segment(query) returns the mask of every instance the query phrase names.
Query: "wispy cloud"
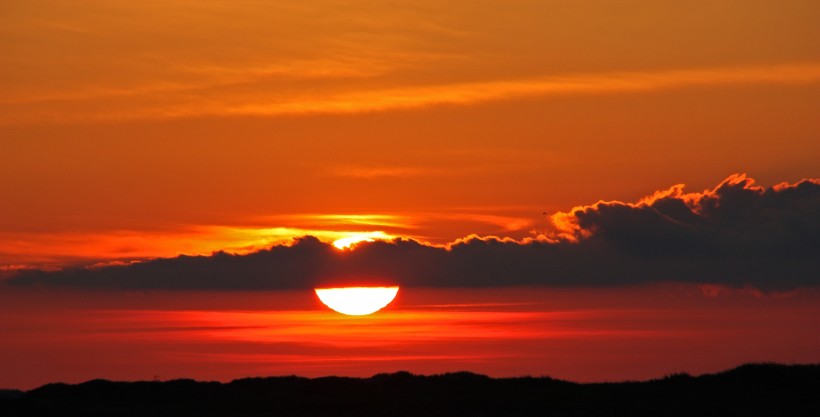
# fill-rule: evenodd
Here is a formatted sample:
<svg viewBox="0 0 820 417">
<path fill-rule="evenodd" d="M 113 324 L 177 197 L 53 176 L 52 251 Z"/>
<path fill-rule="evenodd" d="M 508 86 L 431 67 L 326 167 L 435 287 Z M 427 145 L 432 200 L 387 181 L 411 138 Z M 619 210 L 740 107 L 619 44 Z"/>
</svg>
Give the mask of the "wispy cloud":
<svg viewBox="0 0 820 417">
<path fill-rule="evenodd" d="M 367 239 L 390 239 L 397 236 L 378 229 L 384 226 L 367 223 L 362 217 L 357 225 L 355 220 L 335 219 L 317 220 L 316 227 L 324 224 L 325 228 L 293 227 L 284 226 L 274 227 L 222 225 L 181 226 L 177 229 L 153 231 L 123 230 L 96 232 L 71 231 L 57 232 L 0 233 L 0 278 L 12 275 L 17 271 L 33 268 L 51 270 L 73 265 L 85 265 L 90 268 L 96 268 L 113 265 L 127 265 L 133 261 L 182 255 L 194 256 L 207 255 L 220 251 L 235 254 L 245 254 L 265 249 L 275 245 L 290 244 L 295 238 L 308 235 L 320 238 L 323 242 L 332 243 L 340 239 L 359 237 Z"/>
<path fill-rule="evenodd" d="M 5 124 L 37 120 L 66 122 L 114 119 L 156 119 L 213 116 L 278 116 L 316 114 L 350 114 L 408 109 L 445 105 L 468 105 L 525 98 L 607 94 L 632 94 L 690 88 L 712 88 L 743 85 L 789 85 L 812 84 L 820 82 L 820 63 L 791 63 L 774 65 L 703 68 L 641 72 L 615 72 L 543 75 L 538 77 L 465 82 L 405 85 L 389 80 L 351 85 L 333 83 L 305 88 L 277 84 L 296 77 L 306 78 L 373 77 L 377 74 L 362 70 L 359 63 L 333 62 L 329 63 L 299 62 L 276 67 L 263 67 L 247 70 L 217 67 L 199 67 L 201 81 L 172 82 L 167 80 L 157 84 L 94 90 L 8 98 L 0 104 L 8 110 L 0 122 Z M 423 175 L 426 171 L 409 168 L 373 168 L 368 169 L 340 168 L 337 174 L 365 178 L 392 176 Z M 65 101 L 77 103 L 73 108 L 65 108 Z"/>
<path fill-rule="evenodd" d="M 445 174 L 447 170 L 441 169 L 418 167 L 375 166 L 341 166 L 327 170 L 328 175 L 333 176 L 366 179 L 391 178 L 399 178 L 416 177 Z"/>
<path fill-rule="evenodd" d="M 266 115 L 310 113 L 349 113 L 414 108 L 436 105 L 454 104 L 463 105 L 520 98 L 588 94 L 634 93 L 695 87 L 754 84 L 800 84 L 820 82 L 820 63 L 747 67 L 714 68 L 647 72 L 618 72 L 539 77 L 535 78 L 393 88 L 359 92 L 332 94 L 316 99 L 302 97 L 290 102 L 257 102 L 222 109 L 226 114 Z"/>
<path fill-rule="evenodd" d="M 379 213 L 301 213 L 251 216 L 236 224 L 181 225 L 153 230 L 41 231 L 0 233 L 0 279 L 22 269 L 47 269 L 79 264 L 91 266 L 113 265 L 123 262 L 181 255 L 208 255 L 220 251 L 237 254 L 244 254 L 282 244 L 288 244 L 296 238 L 307 235 L 314 236 L 329 244 L 340 239 L 389 239 L 400 236 L 425 241 L 432 240 L 444 245 L 449 238 L 432 239 L 427 235 L 444 223 L 461 223 L 465 228 L 488 224 L 493 230 L 514 231 L 532 227 L 532 219 L 493 213 L 511 209 L 507 207 L 491 208 L 491 212 L 482 212 L 476 208 L 462 207 L 443 209 L 437 212 Z"/>
</svg>

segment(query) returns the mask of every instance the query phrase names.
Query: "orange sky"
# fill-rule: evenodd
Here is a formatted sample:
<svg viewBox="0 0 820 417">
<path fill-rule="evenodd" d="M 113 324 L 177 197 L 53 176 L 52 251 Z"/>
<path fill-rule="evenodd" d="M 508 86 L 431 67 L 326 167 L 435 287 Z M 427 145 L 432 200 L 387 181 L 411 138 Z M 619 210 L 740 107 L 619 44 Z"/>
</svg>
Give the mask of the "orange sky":
<svg viewBox="0 0 820 417">
<path fill-rule="evenodd" d="M 352 231 L 383 232 L 442 244 L 473 233 L 521 238 L 543 232 L 548 214 L 603 200 L 633 201 L 680 182 L 697 191 L 712 187 L 733 172 L 747 172 L 764 186 L 818 176 L 820 117 L 820 7 L 814 0 L 640 1 L 490 1 L 459 3 L 434 1 L 221 1 L 106 2 L 77 0 L 5 0 L 0 23 L 0 263 L 4 271 L 29 266 L 58 265 L 264 247 L 296 235 L 313 234 L 331 241 Z"/>
<path fill-rule="evenodd" d="M 2 0 L 0 14 L 0 388 L 29 388 L 57 380 L 177 378 L 220 379 L 282 374 L 364 376 L 403 369 L 425 373 L 467 370 L 499 376 L 545 374 L 577 380 L 649 378 L 676 372 L 714 372 L 749 361 L 818 362 L 818 245 L 820 198 L 820 3 L 816 0 L 482 0 L 478 1 L 372 0 Z M 401 279 L 399 298 L 382 312 L 354 320 L 319 306 L 310 289 L 323 281 Z M 340 251 L 302 235 L 329 242 L 345 238 L 411 238 Z M 218 251 L 248 254 L 154 259 Z"/>
</svg>

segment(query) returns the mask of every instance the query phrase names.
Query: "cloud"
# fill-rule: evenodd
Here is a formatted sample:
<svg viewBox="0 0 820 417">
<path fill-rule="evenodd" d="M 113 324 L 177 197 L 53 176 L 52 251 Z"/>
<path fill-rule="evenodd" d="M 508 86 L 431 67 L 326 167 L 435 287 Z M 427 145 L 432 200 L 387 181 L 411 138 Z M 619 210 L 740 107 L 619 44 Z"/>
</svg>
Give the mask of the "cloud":
<svg viewBox="0 0 820 417">
<path fill-rule="evenodd" d="M 635 202 L 600 202 L 551 215 L 554 228 L 549 234 L 521 241 L 511 239 L 471 236 L 440 247 L 409 239 L 361 243 L 352 250 L 340 250 L 311 236 L 242 256 L 220 252 L 207 256 L 181 256 L 126 265 L 47 271 L 20 270 L 6 282 L 15 285 L 47 285 L 135 289 L 277 289 L 360 284 L 393 284 L 428 287 L 484 287 L 522 285 L 573 286 L 627 285 L 661 281 L 686 282 L 777 290 L 820 285 L 820 180 L 809 180 L 763 188 L 745 175 L 734 174 L 709 191 L 686 193 L 680 184 Z"/>
<path fill-rule="evenodd" d="M 622 272 L 632 271 L 636 280 L 659 279 L 721 283 L 737 286 L 748 285 L 764 288 L 790 288 L 803 285 L 818 285 L 820 279 L 820 180 L 804 180 L 796 184 L 780 184 L 770 188 L 756 186 L 754 180 L 744 175 L 736 174 L 729 177 L 713 189 L 698 193 L 685 193 L 682 183 L 634 203 L 600 202 L 590 206 L 577 207 L 567 213 L 558 213 L 552 216 L 560 240 L 576 242 L 580 246 L 597 248 L 602 254 L 616 257 L 621 261 L 627 261 Z"/>
<path fill-rule="evenodd" d="M 711 87 L 745 85 L 789 85 L 814 84 L 820 81 L 820 63 L 789 63 L 776 65 L 745 67 L 722 67 L 644 72 L 610 72 L 590 74 L 573 74 L 468 82 L 460 82 L 414 86 L 398 86 L 390 88 L 356 91 L 328 92 L 320 97 L 313 95 L 296 95 L 283 99 L 261 101 L 243 98 L 232 105 L 206 108 L 191 107 L 160 115 L 160 117 L 181 117 L 203 115 L 221 116 L 228 115 L 272 116 L 306 114 L 353 114 L 357 113 L 421 108 L 444 105 L 468 105 L 525 98 L 606 94 L 629 94 L 699 87 Z"/>
<path fill-rule="evenodd" d="M 608 94 L 632 94 L 693 88 L 754 85 L 803 85 L 820 83 L 820 62 L 802 62 L 757 66 L 713 67 L 649 71 L 549 74 L 520 78 L 500 78 L 478 81 L 431 82 L 409 85 L 399 82 L 392 85 L 350 89 L 341 82 L 338 87 L 326 86 L 317 94 L 312 83 L 310 89 L 284 88 L 294 77 L 340 79 L 375 77 L 379 73 L 369 74 L 366 70 L 375 65 L 364 59 L 360 62 L 295 61 L 278 67 L 240 68 L 203 67 L 198 73 L 189 68 L 180 69 L 182 81 L 166 81 L 122 87 L 92 88 L 78 92 L 32 94 L 0 100 L 0 108 L 6 111 L 0 117 L 0 126 L 37 121 L 61 122 L 170 119 L 191 117 L 282 116 L 321 114 L 354 114 L 423 108 L 446 105 L 468 105 L 529 98 Z M 366 178 L 386 176 L 416 176 L 430 173 L 412 168 L 387 170 L 378 167 L 367 169 L 343 168 L 331 174 Z M 315 67 L 338 69 L 316 72 Z M 280 87 L 270 91 L 271 83 Z"/>
<path fill-rule="evenodd" d="M 363 179 L 394 178 L 401 178 L 440 175 L 446 173 L 446 169 L 438 168 L 407 167 L 385 166 L 366 167 L 360 166 L 343 166 L 328 170 L 328 174 L 331 176 L 345 177 Z"/>
</svg>

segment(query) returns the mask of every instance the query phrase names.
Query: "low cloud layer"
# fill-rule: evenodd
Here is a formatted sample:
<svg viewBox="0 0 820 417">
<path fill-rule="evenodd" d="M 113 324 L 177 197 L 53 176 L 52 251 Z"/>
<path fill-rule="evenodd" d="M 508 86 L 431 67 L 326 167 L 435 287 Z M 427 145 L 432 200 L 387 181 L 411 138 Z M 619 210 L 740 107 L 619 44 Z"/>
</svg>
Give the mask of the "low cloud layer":
<svg viewBox="0 0 820 417">
<path fill-rule="evenodd" d="M 379 241 L 359 244 L 354 250 L 341 251 L 312 237 L 302 237 L 290 245 L 284 245 L 245 255 L 218 253 L 208 256 L 183 256 L 128 265 L 89 269 L 81 268 L 58 271 L 23 271 L 6 281 L 10 284 L 135 289 L 278 289 L 357 284 L 391 284 L 432 287 L 482 287 L 524 285 L 568 286 L 624 285 L 661 281 L 671 281 L 757 287 L 766 291 L 820 286 L 820 179 L 762 188 L 744 175 L 732 175 L 710 191 L 686 193 L 680 184 L 635 203 L 601 202 L 552 215 L 553 231 L 538 238 L 523 241 L 486 237 L 470 237 L 441 248 L 410 240 Z"/>
</svg>

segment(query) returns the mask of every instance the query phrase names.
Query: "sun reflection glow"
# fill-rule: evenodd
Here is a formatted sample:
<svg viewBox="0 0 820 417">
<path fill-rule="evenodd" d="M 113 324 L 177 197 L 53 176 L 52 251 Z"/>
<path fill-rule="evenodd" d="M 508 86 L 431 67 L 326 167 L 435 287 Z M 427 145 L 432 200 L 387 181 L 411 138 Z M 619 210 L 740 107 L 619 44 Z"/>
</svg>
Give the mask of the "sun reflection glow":
<svg viewBox="0 0 820 417">
<path fill-rule="evenodd" d="M 381 231 L 376 231 L 372 232 L 366 232 L 356 233 L 333 241 L 334 246 L 339 249 L 346 249 L 351 247 L 357 243 L 364 242 L 372 242 L 375 240 L 388 240 L 392 238 L 391 236 Z"/>
</svg>

